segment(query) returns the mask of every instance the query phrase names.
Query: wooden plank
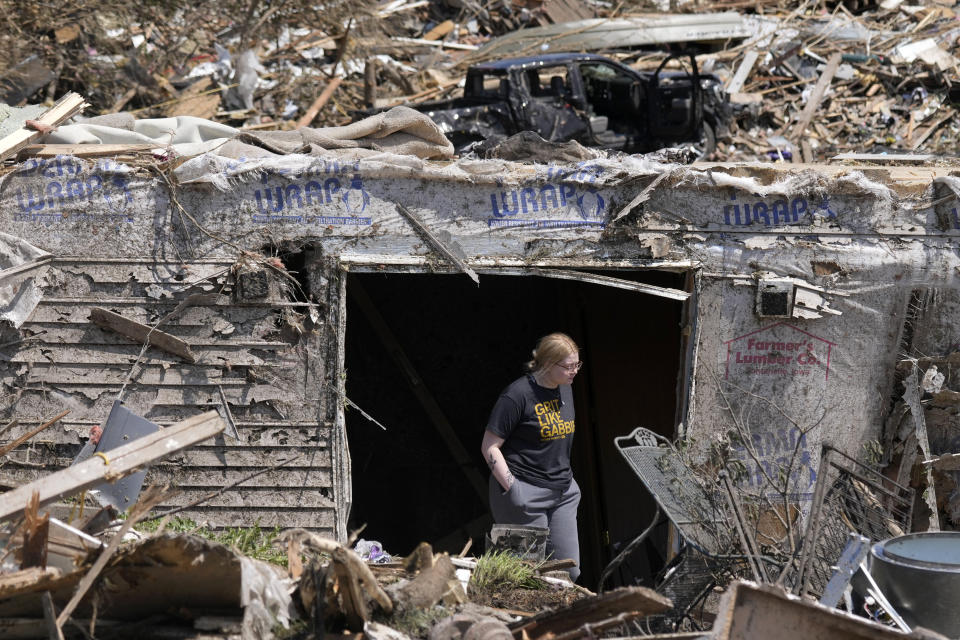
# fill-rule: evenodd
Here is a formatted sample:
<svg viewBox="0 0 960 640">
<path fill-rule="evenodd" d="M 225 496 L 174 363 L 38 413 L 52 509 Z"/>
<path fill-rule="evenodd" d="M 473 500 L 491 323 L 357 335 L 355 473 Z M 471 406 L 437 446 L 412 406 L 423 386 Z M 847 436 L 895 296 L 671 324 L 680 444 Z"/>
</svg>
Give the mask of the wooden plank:
<svg viewBox="0 0 960 640">
<path fill-rule="evenodd" d="M 57 616 L 50 592 L 45 590 L 41 595 L 41 602 L 43 610 L 45 623 L 48 631 L 48 636 L 49 640 L 64 640 L 64 635 L 57 621 Z"/>
<path fill-rule="evenodd" d="M 238 421 L 238 429 L 241 442 L 254 446 L 268 447 L 279 446 L 314 447 L 325 446 L 329 439 L 329 430 L 306 427 L 265 427 L 242 426 Z M 62 421 L 57 429 L 47 430 L 42 436 L 31 439 L 31 443 L 42 445 L 64 445 L 75 446 L 79 444 L 81 438 L 86 436 L 94 425 L 93 421 L 82 424 L 70 424 Z M 17 437 L 27 432 L 27 428 L 19 427 L 9 433 L 9 438 Z"/>
<path fill-rule="evenodd" d="M 247 334 L 262 330 L 270 322 L 275 323 L 276 314 L 268 314 L 266 309 L 251 309 L 220 307 L 191 307 L 184 310 L 179 317 L 177 325 L 183 327 L 195 327 L 212 324 L 221 319 L 234 324 L 253 323 L 247 330 Z M 41 302 L 24 326 L 36 323 L 40 326 L 51 323 L 88 324 L 90 306 L 86 303 L 78 301 L 72 305 L 48 305 Z M 140 322 L 150 322 L 156 315 L 157 310 L 148 307 L 133 307 L 125 310 L 125 317 Z M 90 304 L 102 304 L 98 301 L 90 301 Z"/>
<path fill-rule="evenodd" d="M 0 456 L 4 456 L 14 449 L 28 440 L 46 429 L 70 413 L 70 410 L 66 410 L 58 415 L 26 433 L 18 437 L 10 443 L 0 448 Z"/>
<path fill-rule="evenodd" d="M 141 344 L 147 342 L 151 345 L 178 356 L 191 363 L 195 362 L 195 357 L 187 343 L 163 331 L 129 319 L 105 309 L 97 307 L 91 310 L 90 317 L 91 321 L 106 329 L 110 329 Z"/>
<path fill-rule="evenodd" d="M 591 635 L 580 629 L 586 625 L 593 624 L 619 617 L 621 623 L 636 618 L 663 612 L 672 607 L 672 602 L 664 596 L 650 589 L 643 587 L 623 587 L 600 595 L 579 600 L 563 609 L 546 612 L 510 625 L 511 632 L 516 640 L 544 640 L 561 636 L 566 633 L 576 631 L 586 636 Z"/>
<path fill-rule="evenodd" d="M 750 49 L 745 54 L 733 77 L 726 88 L 727 93 L 733 94 L 741 92 L 746 81 L 756 62 L 759 57 L 759 53 L 755 49 Z"/>
<path fill-rule="evenodd" d="M 39 495 L 40 506 L 91 487 L 102 482 L 122 477 L 167 456 L 192 446 L 222 432 L 225 426 L 222 420 L 214 410 L 178 423 L 113 450 L 103 457 L 95 457 L 8 492 L 0 495 L 0 520 L 6 519 L 19 512 L 35 490 Z"/>
<path fill-rule="evenodd" d="M 0 162 L 16 154 L 22 149 L 45 134 L 42 130 L 56 127 L 82 111 L 85 107 L 89 106 L 79 94 L 71 92 L 65 95 L 35 121 L 27 121 L 37 123 L 34 128 L 30 128 L 25 124 L 23 128 L 16 130 L 0 140 Z"/>
<path fill-rule="evenodd" d="M 296 123 L 296 127 L 301 128 L 309 126 L 317 116 L 320 110 L 330 99 L 343 80 L 339 75 L 330 80 L 318 97 L 310 106 L 307 111 Z"/>
<path fill-rule="evenodd" d="M 239 480 L 249 475 L 249 469 L 241 468 L 185 468 L 174 465 L 159 464 L 150 468 L 147 475 L 147 483 L 173 483 L 185 490 L 214 488 Z M 260 486 L 271 487 L 279 490 L 276 502 L 280 506 L 297 507 L 296 503 L 291 504 L 285 496 L 300 494 L 290 489 L 301 489 L 305 491 L 318 492 L 331 486 L 331 468 L 319 466 L 311 467 L 285 469 L 267 473 L 260 477 Z M 43 469 L 20 467 L 11 462 L 4 466 L 0 479 L 0 483 L 14 486 L 39 479 L 50 473 L 48 468 Z"/>
<path fill-rule="evenodd" d="M 47 265 L 52 261 L 52 256 L 43 256 L 19 265 L 0 270 L 0 282 L 23 274 Z"/>
<path fill-rule="evenodd" d="M 843 55 L 839 52 L 835 52 L 829 59 L 826 67 L 814 87 L 809 98 L 792 131 L 792 137 L 795 139 L 802 137 L 819 107 L 824 95 L 830 84 L 838 68 Z"/>
<path fill-rule="evenodd" d="M 904 389 L 903 400 L 910 410 L 915 426 L 915 436 L 924 460 L 931 458 L 929 441 L 924 409 L 921 403 L 921 391 L 919 385 L 919 369 L 915 365 L 910 374 L 904 381 Z M 940 531 L 939 510 L 937 506 L 935 487 L 936 485 L 932 466 L 925 466 L 927 489 L 921 494 L 928 507 L 930 514 L 926 531 Z"/>
<path fill-rule="evenodd" d="M 956 110 L 953 108 L 948 108 L 945 115 L 942 116 L 925 128 L 924 131 L 913 140 L 911 145 L 911 149 L 914 150 L 918 149 L 929 137 L 933 133 L 943 124 L 953 118 L 956 114 Z"/>
<path fill-rule="evenodd" d="M 12 363 L 43 363 L 58 362 L 70 365 L 78 364 L 83 365 L 119 366 L 132 364 L 141 349 L 136 344 L 122 345 L 69 345 L 45 344 L 41 347 L 29 343 L 30 347 L 18 351 L 9 358 Z M 244 347 L 239 347 L 235 350 L 223 349 L 206 349 L 199 357 L 197 364 L 229 366 L 259 366 L 263 365 L 302 366 L 302 361 L 288 344 L 289 351 L 282 354 L 274 354 L 268 359 L 252 354 Z M 180 365 L 185 362 L 178 356 L 161 352 L 150 357 L 151 362 Z"/>
<path fill-rule="evenodd" d="M 205 119 L 212 119 L 216 114 L 221 102 L 220 87 L 210 88 L 213 80 L 208 76 L 195 82 L 181 92 L 177 99 L 169 103 L 163 111 L 168 117 L 184 115 L 197 117 Z"/>
<path fill-rule="evenodd" d="M 397 203 L 395 208 L 412 223 L 416 230 L 427 239 L 430 244 L 449 260 L 461 271 L 467 275 L 479 286 L 478 274 L 466 264 L 461 248 L 447 234 L 448 238 L 442 239 L 436 234 L 413 212 L 401 204 Z"/>
<path fill-rule="evenodd" d="M 189 342 L 191 348 L 241 348 L 271 350 L 280 350 L 295 347 L 291 342 L 259 340 L 248 334 L 241 334 L 235 330 L 227 336 L 222 337 L 212 332 L 214 327 L 186 326 L 170 325 L 165 327 L 164 333 L 185 343 L 184 337 L 198 338 Z M 36 335 L 31 338 L 38 343 L 54 345 L 71 344 L 75 346 L 117 345 L 115 333 L 95 323 L 84 325 L 77 323 L 59 329 L 54 322 L 52 327 L 25 323 Z M 195 335 L 204 330 L 211 330 L 211 335 Z M 44 329 L 46 334 L 39 336 L 39 331 Z"/>
<path fill-rule="evenodd" d="M 196 448 L 181 452 L 174 463 L 189 467 L 235 467 L 252 468 L 264 466 L 268 462 L 278 461 L 294 455 L 301 451 L 304 455 L 303 461 L 309 461 L 312 465 L 329 466 L 331 462 L 330 451 L 325 447 L 263 447 L 241 446 L 234 447 L 223 446 L 204 449 Z M 174 464 L 173 459 L 166 464 Z"/>
<path fill-rule="evenodd" d="M 531 269 L 532 273 L 544 277 L 584 282 L 634 291 L 640 293 L 645 293 L 680 301 L 685 301 L 690 297 L 690 293 L 682 290 L 662 287 L 613 277 L 568 270 L 540 269 Z"/>
<path fill-rule="evenodd" d="M 455 26 L 453 20 L 445 20 L 434 27 L 425 34 L 423 35 L 423 39 L 432 41 L 437 40 L 441 40 L 451 32 L 452 32 Z"/>
<path fill-rule="evenodd" d="M 43 568 L 37 567 L 32 567 L 27 569 L 13 571 L 0 574 L 0 599 L 5 599 L 27 588 L 34 587 L 41 588 L 54 582 L 62 576 L 63 572 L 59 569 L 52 567 Z"/>
<path fill-rule="evenodd" d="M 18 161 L 29 157 L 50 158 L 61 156 L 71 156 L 81 158 L 94 158 L 147 153 L 151 153 L 155 149 L 162 149 L 162 145 L 137 143 L 115 144 L 43 144 L 26 146 L 18 154 Z"/>
<path fill-rule="evenodd" d="M 881 163 L 888 164 L 906 164 L 913 163 L 922 164 L 930 161 L 938 157 L 932 154 L 896 154 L 866 153 L 849 152 L 836 155 L 830 158 L 831 161 L 860 161 Z"/>
</svg>

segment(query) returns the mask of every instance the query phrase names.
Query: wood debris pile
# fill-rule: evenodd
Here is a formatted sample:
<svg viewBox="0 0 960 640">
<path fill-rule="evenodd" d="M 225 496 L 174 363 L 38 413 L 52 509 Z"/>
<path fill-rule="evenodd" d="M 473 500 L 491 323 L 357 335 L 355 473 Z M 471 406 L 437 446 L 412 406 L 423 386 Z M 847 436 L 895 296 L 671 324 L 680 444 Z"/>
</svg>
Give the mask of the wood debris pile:
<svg viewBox="0 0 960 640">
<path fill-rule="evenodd" d="M 274 3 L 241 1 L 155 4 L 119 1 L 61 0 L 59 11 L 1 0 L 8 27 L 0 38 L 0 56 L 7 70 L 0 79 L 0 101 L 14 105 L 54 101 L 67 91 L 79 91 L 92 105 L 86 116 L 132 110 L 138 117 L 192 115 L 248 128 L 269 129 L 343 125 L 364 109 L 457 96 L 467 64 L 485 58 L 475 51 L 490 39 L 521 28 L 569 22 L 574 33 L 580 19 L 631 17 L 669 8 L 650 2 L 596 3 L 589 0 L 523 0 L 480 3 L 469 0 L 400 0 L 329 4 L 319 13 L 305 0 Z M 674 12 L 741 11 L 752 36 L 728 41 L 718 52 L 715 43 L 685 43 L 700 50 L 700 68 L 721 77 L 735 107 L 733 136 L 720 142 L 714 159 L 726 161 L 823 161 L 839 154 L 953 154 L 960 128 L 954 121 L 958 62 L 953 54 L 960 31 L 951 2 L 939 0 L 913 5 L 902 1 L 819 3 L 808 1 L 786 3 L 673 3 Z M 664 57 L 658 52 L 599 50 L 637 68 L 654 69 Z"/>
<path fill-rule="evenodd" d="M 716 55 L 703 57 L 704 66 L 725 77 L 732 102 L 737 106 L 739 131 L 732 140 L 721 146 L 718 156 L 727 161 L 764 160 L 824 161 L 838 154 L 932 154 L 954 156 L 960 128 L 954 121 L 957 98 L 957 39 L 960 35 L 953 3 L 932 1 L 912 4 L 896 0 L 878 3 L 795 3 L 758 9 L 758 35 Z M 855 6 L 856 14 L 846 7 Z"/>
<path fill-rule="evenodd" d="M 144 3 L 127 0 L 68 0 L 39 4 L 2 0 L 0 6 L 6 22 L 0 40 L 0 102 L 12 105 L 50 103 L 68 91 L 82 92 L 92 106 L 87 115 L 132 111 L 140 118 L 188 115 L 260 128 L 293 128 L 314 121 L 320 127 L 350 122 L 350 112 L 372 104 L 371 83 L 384 96 L 423 97 L 451 78 L 436 71 L 491 37 L 529 24 L 591 16 L 594 12 L 571 0 L 478 3 L 471 0 L 416 1 L 411 0 L 331 2 L 321 12 L 309 1 L 263 2 L 244 0 Z M 331 95 L 318 101 L 325 87 Z"/>
</svg>

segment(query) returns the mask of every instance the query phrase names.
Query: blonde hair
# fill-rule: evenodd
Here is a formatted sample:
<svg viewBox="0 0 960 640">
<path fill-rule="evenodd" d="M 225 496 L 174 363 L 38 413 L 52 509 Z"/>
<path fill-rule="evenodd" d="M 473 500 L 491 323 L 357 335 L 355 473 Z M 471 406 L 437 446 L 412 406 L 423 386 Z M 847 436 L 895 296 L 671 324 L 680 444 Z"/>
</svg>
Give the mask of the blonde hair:
<svg viewBox="0 0 960 640">
<path fill-rule="evenodd" d="M 528 372 L 534 372 L 559 362 L 574 352 L 579 352 L 579 346 L 566 334 L 557 332 L 545 336 L 540 339 L 532 353 L 533 359 L 526 363 L 525 367 Z"/>
</svg>

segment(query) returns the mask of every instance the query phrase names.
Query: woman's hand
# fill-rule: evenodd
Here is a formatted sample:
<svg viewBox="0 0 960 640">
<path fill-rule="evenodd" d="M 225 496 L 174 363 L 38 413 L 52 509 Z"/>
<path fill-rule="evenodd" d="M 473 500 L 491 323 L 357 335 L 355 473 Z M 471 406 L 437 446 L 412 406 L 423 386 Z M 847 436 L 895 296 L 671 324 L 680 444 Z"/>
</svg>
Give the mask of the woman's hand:
<svg viewBox="0 0 960 640">
<path fill-rule="evenodd" d="M 507 465 L 501 450 L 504 439 L 500 437 L 488 430 L 485 430 L 481 446 L 482 454 L 490 469 L 493 476 L 501 486 L 505 492 L 509 491 L 515 480 Z"/>
</svg>

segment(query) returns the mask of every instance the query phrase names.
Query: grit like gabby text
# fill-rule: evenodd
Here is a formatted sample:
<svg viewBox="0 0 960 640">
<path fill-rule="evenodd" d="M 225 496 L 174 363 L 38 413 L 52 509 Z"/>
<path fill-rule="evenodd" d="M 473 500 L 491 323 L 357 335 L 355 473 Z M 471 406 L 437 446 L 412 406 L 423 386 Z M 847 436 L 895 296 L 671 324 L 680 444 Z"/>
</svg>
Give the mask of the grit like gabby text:
<svg viewBox="0 0 960 640">
<path fill-rule="evenodd" d="M 562 419 L 560 412 L 560 399 L 554 399 L 548 401 L 537 403 L 534 408 L 540 427 L 540 438 L 542 442 L 565 438 L 568 435 L 572 435 L 575 430 L 575 420 L 566 421 Z"/>
</svg>

